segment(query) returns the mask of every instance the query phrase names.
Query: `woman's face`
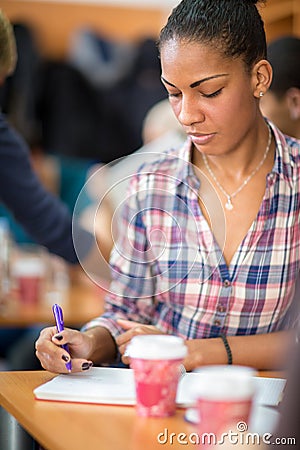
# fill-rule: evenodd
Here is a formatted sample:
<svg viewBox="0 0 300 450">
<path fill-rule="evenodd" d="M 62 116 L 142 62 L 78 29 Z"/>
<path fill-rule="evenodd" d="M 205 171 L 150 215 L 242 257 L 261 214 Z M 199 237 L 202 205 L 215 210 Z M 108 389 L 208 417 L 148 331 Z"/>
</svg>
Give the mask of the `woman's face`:
<svg viewBox="0 0 300 450">
<path fill-rule="evenodd" d="M 194 145 L 201 152 L 214 155 L 223 154 L 233 151 L 238 148 L 243 139 L 252 128 L 258 114 L 258 103 L 253 94 L 251 76 L 246 71 L 242 59 L 227 59 L 210 45 L 203 45 L 193 42 L 186 42 L 178 40 L 172 40 L 164 43 L 161 50 L 162 81 L 168 92 L 171 105 L 178 120 L 191 138 Z"/>
</svg>

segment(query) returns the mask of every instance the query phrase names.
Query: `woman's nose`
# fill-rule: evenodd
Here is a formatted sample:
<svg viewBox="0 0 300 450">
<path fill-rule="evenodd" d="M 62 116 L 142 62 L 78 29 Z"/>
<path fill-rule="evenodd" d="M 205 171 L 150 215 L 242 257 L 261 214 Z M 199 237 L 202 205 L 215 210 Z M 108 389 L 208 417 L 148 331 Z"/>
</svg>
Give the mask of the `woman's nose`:
<svg viewBox="0 0 300 450">
<path fill-rule="evenodd" d="M 181 124 L 185 126 L 189 126 L 194 123 L 200 123 L 204 122 L 205 118 L 205 115 L 198 102 L 192 99 L 183 98 L 180 106 L 180 110 L 178 115 L 178 119 Z"/>
</svg>

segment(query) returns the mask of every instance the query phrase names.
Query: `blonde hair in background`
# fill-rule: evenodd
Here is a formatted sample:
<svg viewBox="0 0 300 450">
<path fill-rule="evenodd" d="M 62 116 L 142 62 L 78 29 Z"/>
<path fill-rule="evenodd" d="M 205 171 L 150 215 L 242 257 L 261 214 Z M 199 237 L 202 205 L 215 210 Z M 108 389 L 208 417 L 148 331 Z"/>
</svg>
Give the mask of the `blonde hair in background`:
<svg viewBox="0 0 300 450">
<path fill-rule="evenodd" d="M 5 14 L 0 9 L 0 82 L 14 71 L 16 65 L 17 59 L 16 43 L 12 26 Z"/>
</svg>

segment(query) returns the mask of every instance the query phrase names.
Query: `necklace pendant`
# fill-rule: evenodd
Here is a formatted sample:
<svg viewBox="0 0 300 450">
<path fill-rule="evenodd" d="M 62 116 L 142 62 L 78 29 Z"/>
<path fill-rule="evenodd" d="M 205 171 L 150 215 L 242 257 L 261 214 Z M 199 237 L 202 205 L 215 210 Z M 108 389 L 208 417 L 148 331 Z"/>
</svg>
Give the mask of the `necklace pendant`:
<svg viewBox="0 0 300 450">
<path fill-rule="evenodd" d="M 230 196 L 228 196 L 227 199 L 227 201 L 225 205 L 225 208 L 230 211 L 233 209 L 233 204 L 232 204 Z"/>
</svg>

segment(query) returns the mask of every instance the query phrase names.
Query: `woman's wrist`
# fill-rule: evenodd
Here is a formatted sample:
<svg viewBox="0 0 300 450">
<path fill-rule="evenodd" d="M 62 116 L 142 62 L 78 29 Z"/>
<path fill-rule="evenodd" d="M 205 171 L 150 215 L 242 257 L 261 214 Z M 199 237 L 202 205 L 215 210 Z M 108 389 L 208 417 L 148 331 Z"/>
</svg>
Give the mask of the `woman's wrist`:
<svg viewBox="0 0 300 450">
<path fill-rule="evenodd" d="M 191 371 L 197 368 L 205 365 L 220 364 L 227 364 L 228 362 L 227 352 L 221 339 L 218 336 L 217 338 L 201 339 L 187 340 L 186 344 L 188 348 L 188 354 L 184 363 L 185 367 L 187 371 Z"/>
<path fill-rule="evenodd" d="M 92 360 L 95 364 L 109 362 L 113 361 L 116 357 L 117 353 L 117 349 L 116 344 L 114 339 L 110 333 L 106 328 L 102 327 L 94 327 L 85 331 L 84 333 L 88 338 L 89 342 L 87 352 L 87 359 Z"/>
</svg>

